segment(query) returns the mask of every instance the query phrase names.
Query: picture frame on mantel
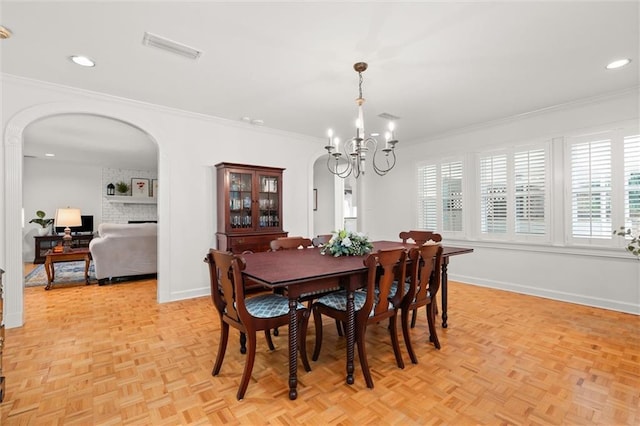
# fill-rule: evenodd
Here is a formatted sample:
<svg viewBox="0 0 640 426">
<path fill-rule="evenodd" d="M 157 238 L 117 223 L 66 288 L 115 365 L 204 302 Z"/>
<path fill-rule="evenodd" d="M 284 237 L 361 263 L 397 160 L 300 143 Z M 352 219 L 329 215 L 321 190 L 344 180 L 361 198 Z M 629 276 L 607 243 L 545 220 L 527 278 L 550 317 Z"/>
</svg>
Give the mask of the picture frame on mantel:
<svg viewBox="0 0 640 426">
<path fill-rule="evenodd" d="M 157 198 L 158 194 L 158 179 L 152 179 L 151 190 L 151 197 L 156 198 Z"/>
<path fill-rule="evenodd" d="M 132 197 L 147 198 L 150 196 L 150 180 L 146 178 L 131 178 L 131 193 Z"/>
</svg>

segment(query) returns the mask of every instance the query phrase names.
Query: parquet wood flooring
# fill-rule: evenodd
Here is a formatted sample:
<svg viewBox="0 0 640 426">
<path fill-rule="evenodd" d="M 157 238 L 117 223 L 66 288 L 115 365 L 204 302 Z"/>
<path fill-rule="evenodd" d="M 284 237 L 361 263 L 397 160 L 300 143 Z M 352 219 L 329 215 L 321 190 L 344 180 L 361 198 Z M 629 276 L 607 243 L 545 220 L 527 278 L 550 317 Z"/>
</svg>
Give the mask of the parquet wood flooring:
<svg viewBox="0 0 640 426">
<path fill-rule="evenodd" d="M 219 335 L 219 323 L 208 297 L 157 305 L 155 279 L 99 287 L 95 285 L 55 288 L 48 292 L 39 287 L 25 289 L 25 326 L 7 330 L 3 365 L 7 379 L 6 399 L 1 405 L 1 425 L 148 425 L 269 424 L 276 425 L 385 424 L 626 425 L 640 425 L 640 317 L 450 282 L 449 329 L 438 328 L 442 348 L 439 352 L 430 344 L 423 309 L 412 335 L 420 364 L 412 365 L 403 346 L 406 369 L 396 367 L 385 324 L 372 325 L 367 332 L 367 346 L 375 387 L 368 390 L 356 359 L 355 385 L 344 384 L 344 337 L 338 337 L 332 321 L 326 320 L 322 352 L 309 373 L 299 370 L 298 400 L 288 400 L 287 329 L 273 339 L 277 349 L 271 353 L 260 337 L 253 376 L 243 402 L 235 399 L 245 357 L 238 352 L 238 333 L 233 331 L 220 376 L 211 377 Z M 308 348 L 313 349 L 313 320 L 308 335 Z"/>
</svg>

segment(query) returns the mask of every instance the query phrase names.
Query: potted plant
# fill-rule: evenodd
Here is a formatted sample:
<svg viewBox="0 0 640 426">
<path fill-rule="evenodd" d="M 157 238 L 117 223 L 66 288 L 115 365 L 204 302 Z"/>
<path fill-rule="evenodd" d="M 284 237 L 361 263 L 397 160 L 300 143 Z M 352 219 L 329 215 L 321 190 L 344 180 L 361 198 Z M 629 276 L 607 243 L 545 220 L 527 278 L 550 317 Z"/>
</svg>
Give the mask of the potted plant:
<svg viewBox="0 0 640 426">
<path fill-rule="evenodd" d="M 632 237 L 626 244 L 626 250 L 640 259 L 640 235 L 633 235 L 631 229 L 627 229 L 623 226 L 616 231 L 613 231 L 613 234 L 622 237 Z"/>
<path fill-rule="evenodd" d="M 38 235 L 42 236 L 46 235 L 49 231 L 49 227 L 55 220 L 51 218 L 45 218 L 46 214 L 44 211 L 39 210 L 35 213 L 37 217 L 30 220 L 29 223 L 37 223 L 42 227 L 38 229 Z"/>
<path fill-rule="evenodd" d="M 129 192 L 130 187 L 129 184 L 128 184 L 123 181 L 120 181 L 116 183 L 116 190 L 118 194 L 123 195 L 127 195 Z"/>
</svg>

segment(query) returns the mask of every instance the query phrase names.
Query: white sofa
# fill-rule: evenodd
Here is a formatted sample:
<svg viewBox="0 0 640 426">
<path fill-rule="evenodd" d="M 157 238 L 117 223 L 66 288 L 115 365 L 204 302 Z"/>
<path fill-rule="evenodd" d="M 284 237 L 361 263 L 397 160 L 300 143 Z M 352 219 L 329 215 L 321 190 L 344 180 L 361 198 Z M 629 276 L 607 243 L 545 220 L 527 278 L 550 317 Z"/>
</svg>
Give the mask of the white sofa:
<svg viewBox="0 0 640 426">
<path fill-rule="evenodd" d="M 103 223 L 98 226 L 98 235 L 91 240 L 89 247 L 94 264 L 96 277 L 101 285 L 108 279 L 145 275 L 157 273 L 157 223 L 122 224 Z"/>
</svg>

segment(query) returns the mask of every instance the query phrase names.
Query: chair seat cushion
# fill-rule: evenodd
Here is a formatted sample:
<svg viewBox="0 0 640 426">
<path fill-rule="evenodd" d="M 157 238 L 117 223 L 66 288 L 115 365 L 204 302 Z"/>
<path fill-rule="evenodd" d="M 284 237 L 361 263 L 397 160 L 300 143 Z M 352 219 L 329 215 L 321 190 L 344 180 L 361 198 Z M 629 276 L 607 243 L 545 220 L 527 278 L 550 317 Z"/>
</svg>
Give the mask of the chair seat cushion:
<svg viewBox="0 0 640 426">
<path fill-rule="evenodd" d="M 394 281 L 391 286 L 390 289 L 389 293 L 392 297 L 393 296 L 396 294 L 398 286 L 398 282 L 396 281 Z M 405 280 L 404 286 L 404 290 L 403 295 L 406 295 L 408 292 L 410 288 L 410 282 L 406 282 Z"/>
<path fill-rule="evenodd" d="M 248 312 L 251 315 L 258 318 L 273 318 L 288 314 L 289 310 L 289 299 L 283 296 L 275 294 L 265 294 L 245 299 L 245 304 Z M 297 309 L 306 309 L 304 305 L 300 303 L 297 304 Z"/>
<path fill-rule="evenodd" d="M 341 290 L 331 293 L 327 294 L 317 299 L 316 303 L 325 305 L 326 306 L 335 309 L 335 310 L 346 311 L 347 295 L 346 290 Z M 357 311 L 363 308 L 366 299 L 366 293 L 362 291 L 354 291 L 354 310 Z"/>
</svg>

